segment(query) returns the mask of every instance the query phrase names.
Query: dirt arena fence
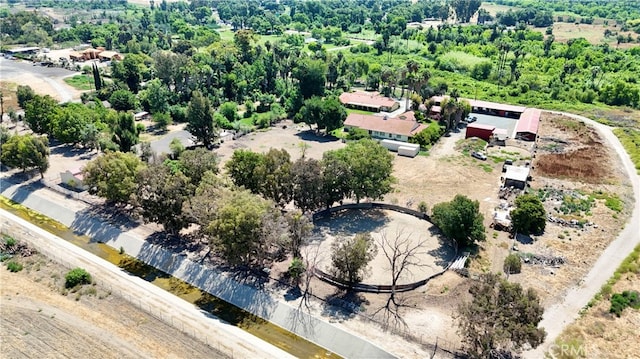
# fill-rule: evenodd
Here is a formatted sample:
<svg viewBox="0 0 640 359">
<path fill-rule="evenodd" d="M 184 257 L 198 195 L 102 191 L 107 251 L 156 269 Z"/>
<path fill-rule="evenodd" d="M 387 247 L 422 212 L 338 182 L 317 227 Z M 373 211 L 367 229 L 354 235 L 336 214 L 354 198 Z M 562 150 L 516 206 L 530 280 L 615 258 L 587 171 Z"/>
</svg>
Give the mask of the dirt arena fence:
<svg viewBox="0 0 640 359">
<path fill-rule="evenodd" d="M 445 273 L 457 258 L 457 249 L 454 255 L 452 261 L 447 264 L 443 270 L 432 275 L 422 280 L 407 284 L 391 285 L 366 284 L 362 283 L 352 283 L 336 277 L 317 268 L 313 269 L 315 277 L 325 282 L 341 289 L 359 292 L 374 293 L 398 293 L 411 291 L 423 286 L 431 280 Z M 326 209 L 313 214 L 313 221 L 323 218 L 328 218 L 334 213 L 347 210 L 363 209 L 367 210 L 372 209 L 384 209 L 407 214 L 432 223 L 431 219 L 426 213 L 400 206 L 391 204 L 376 202 L 369 202 L 365 203 L 358 203 L 346 204 Z"/>
</svg>

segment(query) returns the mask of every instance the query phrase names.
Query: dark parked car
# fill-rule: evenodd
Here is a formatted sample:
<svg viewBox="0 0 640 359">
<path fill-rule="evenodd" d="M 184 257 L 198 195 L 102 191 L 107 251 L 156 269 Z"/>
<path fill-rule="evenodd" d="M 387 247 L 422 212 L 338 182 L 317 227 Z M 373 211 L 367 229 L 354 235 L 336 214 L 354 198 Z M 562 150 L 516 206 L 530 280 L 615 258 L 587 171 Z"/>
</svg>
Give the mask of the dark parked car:
<svg viewBox="0 0 640 359">
<path fill-rule="evenodd" d="M 506 166 L 508 166 L 513 165 L 513 161 L 511 160 L 505 160 L 505 161 L 502 168 L 502 172 L 506 172 Z"/>
</svg>

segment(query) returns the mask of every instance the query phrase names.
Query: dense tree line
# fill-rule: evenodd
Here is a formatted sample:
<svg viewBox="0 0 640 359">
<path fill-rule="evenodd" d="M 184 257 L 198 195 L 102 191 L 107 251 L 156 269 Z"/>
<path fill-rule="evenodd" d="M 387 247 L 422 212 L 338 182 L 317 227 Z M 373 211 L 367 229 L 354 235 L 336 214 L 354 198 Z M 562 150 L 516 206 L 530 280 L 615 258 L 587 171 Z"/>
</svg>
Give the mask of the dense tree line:
<svg viewBox="0 0 640 359">
<path fill-rule="evenodd" d="M 379 199 L 391 190 L 394 179 L 391 175 L 393 157 L 381 146 L 370 139 L 351 143 L 343 149 L 327 152 L 322 161 L 302 157 L 293 163 L 287 151 L 272 149 L 264 154 L 238 149 L 224 167 L 229 177 L 219 176 L 217 156 L 205 148 L 182 151 L 167 158 L 156 158 L 150 163 L 144 162 L 132 153 L 109 152 L 92 161 L 84 168 L 85 182 L 91 192 L 121 206 L 130 206 L 146 221 L 161 224 L 167 232 L 175 234 L 192 225 L 197 225 L 200 237 L 208 239 L 211 246 L 233 265 L 265 264 L 286 252 L 298 257 L 310 226 L 305 214 L 350 198 L 359 201 L 365 198 Z M 281 209 L 291 202 L 299 209 L 282 215 Z"/>
</svg>

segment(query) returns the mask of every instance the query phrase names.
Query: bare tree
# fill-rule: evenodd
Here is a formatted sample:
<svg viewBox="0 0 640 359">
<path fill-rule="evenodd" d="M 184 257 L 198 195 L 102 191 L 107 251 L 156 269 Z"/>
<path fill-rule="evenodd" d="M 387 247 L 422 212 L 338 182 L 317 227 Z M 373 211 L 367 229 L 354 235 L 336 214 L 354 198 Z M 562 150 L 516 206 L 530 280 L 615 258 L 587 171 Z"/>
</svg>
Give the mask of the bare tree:
<svg viewBox="0 0 640 359">
<path fill-rule="evenodd" d="M 404 323 L 399 312 L 400 308 L 404 306 L 405 298 L 397 295 L 396 288 L 400 279 L 407 273 L 411 273 L 411 268 L 425 266 L 427 265 L 419 262 L 420 255 L 425 253 L 423 250 L 426 239 L 418 241 L 412 240 L 412 233 L 405 234 L 404 228 L 400 228 L 396 232 L 394 236 L 389 236 L 387 231 L 382 231 L 379 238 L 376 242 L 387 260 L 391 277 L 391 292 L 386 304 L 374 313 L 376 314 L 384 310 L 383 324 L 387 328 L 392 318 L 396 324 Z"/>
</svg>

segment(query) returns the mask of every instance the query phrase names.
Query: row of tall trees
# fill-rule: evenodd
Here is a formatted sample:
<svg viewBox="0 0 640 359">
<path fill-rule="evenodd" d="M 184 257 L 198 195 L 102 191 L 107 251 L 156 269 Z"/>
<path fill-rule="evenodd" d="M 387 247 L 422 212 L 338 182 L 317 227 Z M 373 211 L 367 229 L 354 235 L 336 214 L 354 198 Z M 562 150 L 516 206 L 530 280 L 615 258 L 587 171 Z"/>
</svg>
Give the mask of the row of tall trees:
<svg viewBox="0 0 640 359">
<path fill-rule="evenodd" d="M 244 187 L 254 193 L 263 195 L 281 206 L 285 205 L 292 201 L 303 213 L 312 212 L 324 207 L 327 208 L 346 199 L 351 199 L 358 202 L 366 198 L 379 199 L 391 191 L 394 180 L 392 176 L 392 155 L 383 147 L 374 141 L 367 139 L 349 143 L 345 148 L 326 152 L 320 161 L 303 156 L 293 163 L 286 150 L 271 149 L 266 155 L 245 150 L 237 150 L 225 166 L 230 177 L 235 185 Z"/>
</svg>

